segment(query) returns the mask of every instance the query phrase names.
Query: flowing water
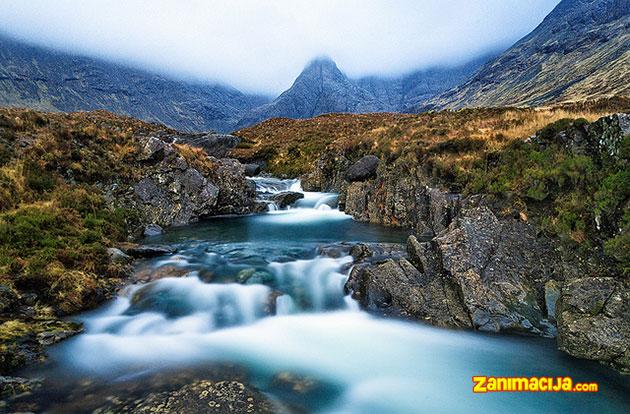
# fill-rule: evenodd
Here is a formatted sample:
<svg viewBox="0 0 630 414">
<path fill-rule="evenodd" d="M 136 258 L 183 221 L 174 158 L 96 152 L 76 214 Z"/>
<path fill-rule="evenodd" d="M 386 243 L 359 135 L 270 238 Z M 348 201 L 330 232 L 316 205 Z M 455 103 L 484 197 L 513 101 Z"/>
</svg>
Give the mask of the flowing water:
<svg viewBox="0 0 630 414">
<path fill-rule="evenodd" d="M 555 350 L 553 341 L 536 338 L 482 335 L 478 333 L 443 330 L 419 324 L 378 318 L 359 310 L 356 304 L 344 295 L 343 286 L 353 260 L 348 256 L 326 257 L 317 255 L 320 246 L 341 242 L 403 242 L 408 234 L 402 231 L 354 222 L 350 217 L 337 210 L 335 194 L 305 192 L 305 197 L 288 210 L 277 210 L 270 202 L 270 211 L 264 215 L 213 219 L 188 227 L 174 229 L 147 242 L 177 246 L 177 254 L 139 262 L 137 275 L 145 275 L 150 282 L 128 286 L 117 298 L 96 311 L 81 315 L 87 331 L 52 348 L 50 362 L 24 374 L 45 378 L 43 391 L 33 397 L 52 412 L 85 411 L 101 403 L 108 395 L 139 388 L 144 391 L 144 384 L 176 382 L 183 373 L 202 378 L 220 367 L 246 373 L 250 382 L 284 407 L 315 413 L 540 412 L 630 412 L 629 381 L 598 364 L 575 360 Z M 473 395 L 471 376 L 571 376 L 576 381 L 599 382 L 599 394 L 559 393 L 513 393 Z M 302 191 L 298 180 L 255 179 L 261 201 L 280 191 Z M 298 379 L 285 384 L 277 378 Z"/>
</svg>

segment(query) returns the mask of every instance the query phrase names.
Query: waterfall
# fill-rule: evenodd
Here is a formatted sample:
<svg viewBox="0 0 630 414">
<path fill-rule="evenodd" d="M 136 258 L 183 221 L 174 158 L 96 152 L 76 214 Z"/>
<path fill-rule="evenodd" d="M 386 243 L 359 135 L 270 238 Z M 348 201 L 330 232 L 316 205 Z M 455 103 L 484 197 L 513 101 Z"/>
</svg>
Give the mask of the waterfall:
<svg viewBox="0 0 630 414">
<path fill-rule="evenodd" d="M 268 207 L 268 211 L 278 211 L 279 209 L 273 198 L 279 194 L 290 192 L 301 193 L 304 197 L 285 209 L 294 209 L 298 208 L 316 210 L 337 210 L 338 206 L 338 195 L 334 193 L 313 192 L 303 191 L 300 179 L 280 179 L 268 177 L 253 177 L 249 179 L 255 183 L 258 201 L 267 203 Z"/>
</svg>

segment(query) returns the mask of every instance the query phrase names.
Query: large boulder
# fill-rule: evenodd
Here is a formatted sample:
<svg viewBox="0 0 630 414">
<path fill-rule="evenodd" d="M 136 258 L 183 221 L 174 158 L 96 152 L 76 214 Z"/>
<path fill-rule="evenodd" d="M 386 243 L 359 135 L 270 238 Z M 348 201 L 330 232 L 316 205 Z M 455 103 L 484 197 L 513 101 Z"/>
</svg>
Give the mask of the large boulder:
<svg viewBox="0 0 630 414">
<path fill-rule="evenodd" d="M 365 309 L 427 321 L 437 326 L 467 327 L 490 332 L 524 332 L 546 336 L 555 336 L 555 328 L 548 319 L 545 283 L 550 281 L 555 272 L 554 264 L 558 263 L 552 247 L 545 238 L 540 238 L 531 226 L 511 218 L 498 218 L 488 207 L 478 206 L 462 210 L 450 225 L 438 236 L 429 241 L 420 241 L 414 237 L 408 239 L 408 259 L 394 258 L 380 263 L 355 266 L 350 276 L 347 287 Z"/>
<path fill-rule="evenodd" d="M 352 165 L 346 172 L 345 177 L 346 181 L 350 182 L 363 181 L 376 176 L 376 172 L 380 161 L 378 157 L 372 155 L 368 155 L 363 157 Z"/>
<path fill-rule="evenodd" d="M 138 159 L 142 173 L 129 187 L 126 182 L 112 183 L 107 190 L 106 197 L 114 207 L 121 207 L 134 210 L 139 213 L 140 234 L 144 230 L 147 235 L 158 234 L 158 229 L 175 225 L 183 225 L 200 220 L 204 217 L 223 214 L 246 214 L 253 210 L 255 198 L 255 190 L 252 183 L 246 179 L 244 166 L 234 159 L 219 159 L 196 154 L 197 159 L 193 158 L 181 147 L 154 137 L 139 139 L 140 152 Z"/>
<path fill-rule="evenodd" d="M 590 277 L 570 281 L 564 284 L 556 308 L 556 315 L 558 326 L 558 348 L 576 357 L 600 361 L 630 375 L 630 282 L 616 279 L 611 277 Z"/>
</svg>

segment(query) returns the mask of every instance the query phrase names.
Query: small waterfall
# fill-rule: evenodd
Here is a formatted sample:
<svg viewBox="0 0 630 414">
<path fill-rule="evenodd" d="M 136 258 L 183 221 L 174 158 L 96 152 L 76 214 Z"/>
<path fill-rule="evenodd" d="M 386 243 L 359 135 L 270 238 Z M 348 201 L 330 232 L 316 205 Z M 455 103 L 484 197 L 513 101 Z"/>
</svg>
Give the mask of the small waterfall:
<svg viewBox="0 0 630 414">
<path fill-rule="evenodd" d="M 269 267 L 276 279 L 277 287 L 283 291 L 289 292 L 299 308 L 306 310 L 320 311 L 344 308 L 345 304 L 343 292 L 343 286 L 347 278 L 346 274 L 342 273 L 344 266 L 352 262 L 352 258 L 348 256 L 339 259 L 320 257 L 310 260 L 300 260 L 282 263 L 271 263 Z"/>
<path fill-rule="evenodd" d="M 278 211 L 279 209 L 273 200 L 274 196 L 286 192 L 293 192 L 302 193 L 304 197 L 293 204 L 293 206 L 288 206 L 287 209 L 298 208 L 304 209 L 325 210 L 337 209 L 338 205 L 338 195 L 334 193 L 312 192 L 307 192 L 303 190 L 300 179 L 280 179 L 268 177 L 253 177 L 249 179 L 255 182 L 258 200 L 267 203 L 268 207 L 268 211 Z"/>
<path fill-rule="evenodd" d="M 91 333 L 107 333 L 125 336 L 150 334 L 161 335 L 196 333 L 202 333 L 225 327 L 248 324 L 268 315 L 271 289 L 263 285 L 217 284 L 207 284 L 195 277 L 183 277 L 179 278 L 164 278 L 129 290 L 126 297 L 120 297 L 109 311 L 96 317 L 87 319 L 86 324 Z"/>
</svg>

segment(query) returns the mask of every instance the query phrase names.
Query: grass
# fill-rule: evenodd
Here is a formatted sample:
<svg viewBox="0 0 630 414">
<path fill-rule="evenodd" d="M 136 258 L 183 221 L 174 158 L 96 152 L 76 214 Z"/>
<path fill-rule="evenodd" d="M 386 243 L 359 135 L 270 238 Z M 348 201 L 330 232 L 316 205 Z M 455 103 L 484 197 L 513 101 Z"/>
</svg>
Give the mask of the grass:
<svg viewBox="0 0 630 414">
<path fill-rule="evenodd" d="M 410 114 L 331 114 L 303 120 L 273 119 L 235 133 L 242 138 L 242 143 L 232 152 L 235 157 L 245 160 L 262 160 L 267 162 L 270 173 L 282 176 L 296 176 L 308 173 L 321 155 L 326 152 L 340 154 L 353 161 L 366 154 L 373 154 L 390 161 L 403 157 L 407 157 L 427 166 L 427 171 L 434 171 L 439 179 L 441 173 L 454 170 L 468 170 L 487 153 L 501 150 L 512 142 L 529 136 L 553 122 L 567 118 L 581 118 L 592 121 L 604 115 L 630 108 L 630 99 L 620 98 L 586 104 L 575 104 L 557 107 L 529 109 L 517 108 L 492 108 Z"/>
<path fill-rule="evenodd" d="M 283 176 L 298 176 L 311 172 L 321 155 L 340 155 L 352 162 L 367 154 L 377 155 L 388 164 L 390 171 L 398 171 L 401 175 L 422 176 L 433 184 L 455 192 L 490 194 L 501 205 L 506 213 L 512 212 L 536 222 L 544 232 L 561 240 L 568 251 L 579 251 L 587 257 L 595 255 L 605 256 L 605 260 L 614 260 L 621 273 L 630 274 L 629 250 L 630 213 L 628 207 L 630 179 L 629 165 L 630 144 L 627 136 L 621 145 L 617 159 L 570 152 L 552 139 L 562 130 L 584 129 L 591 122 L 611 113 L 630 112 L 630 98 L 617 98 L 591 102 L 583 102 L 543 108 L 493 108 L 411 114 L 368 114 L 364 115 L 332 114 L 304 120 L 274 119 L 237 132 L 244 142 L 232 153 L 241 160 L 266 160 L 270 173 Z M 537 133 L 540 140 L 553 142 L 543 147 L 526 143 L 525 139 Z"/>
</svg>

